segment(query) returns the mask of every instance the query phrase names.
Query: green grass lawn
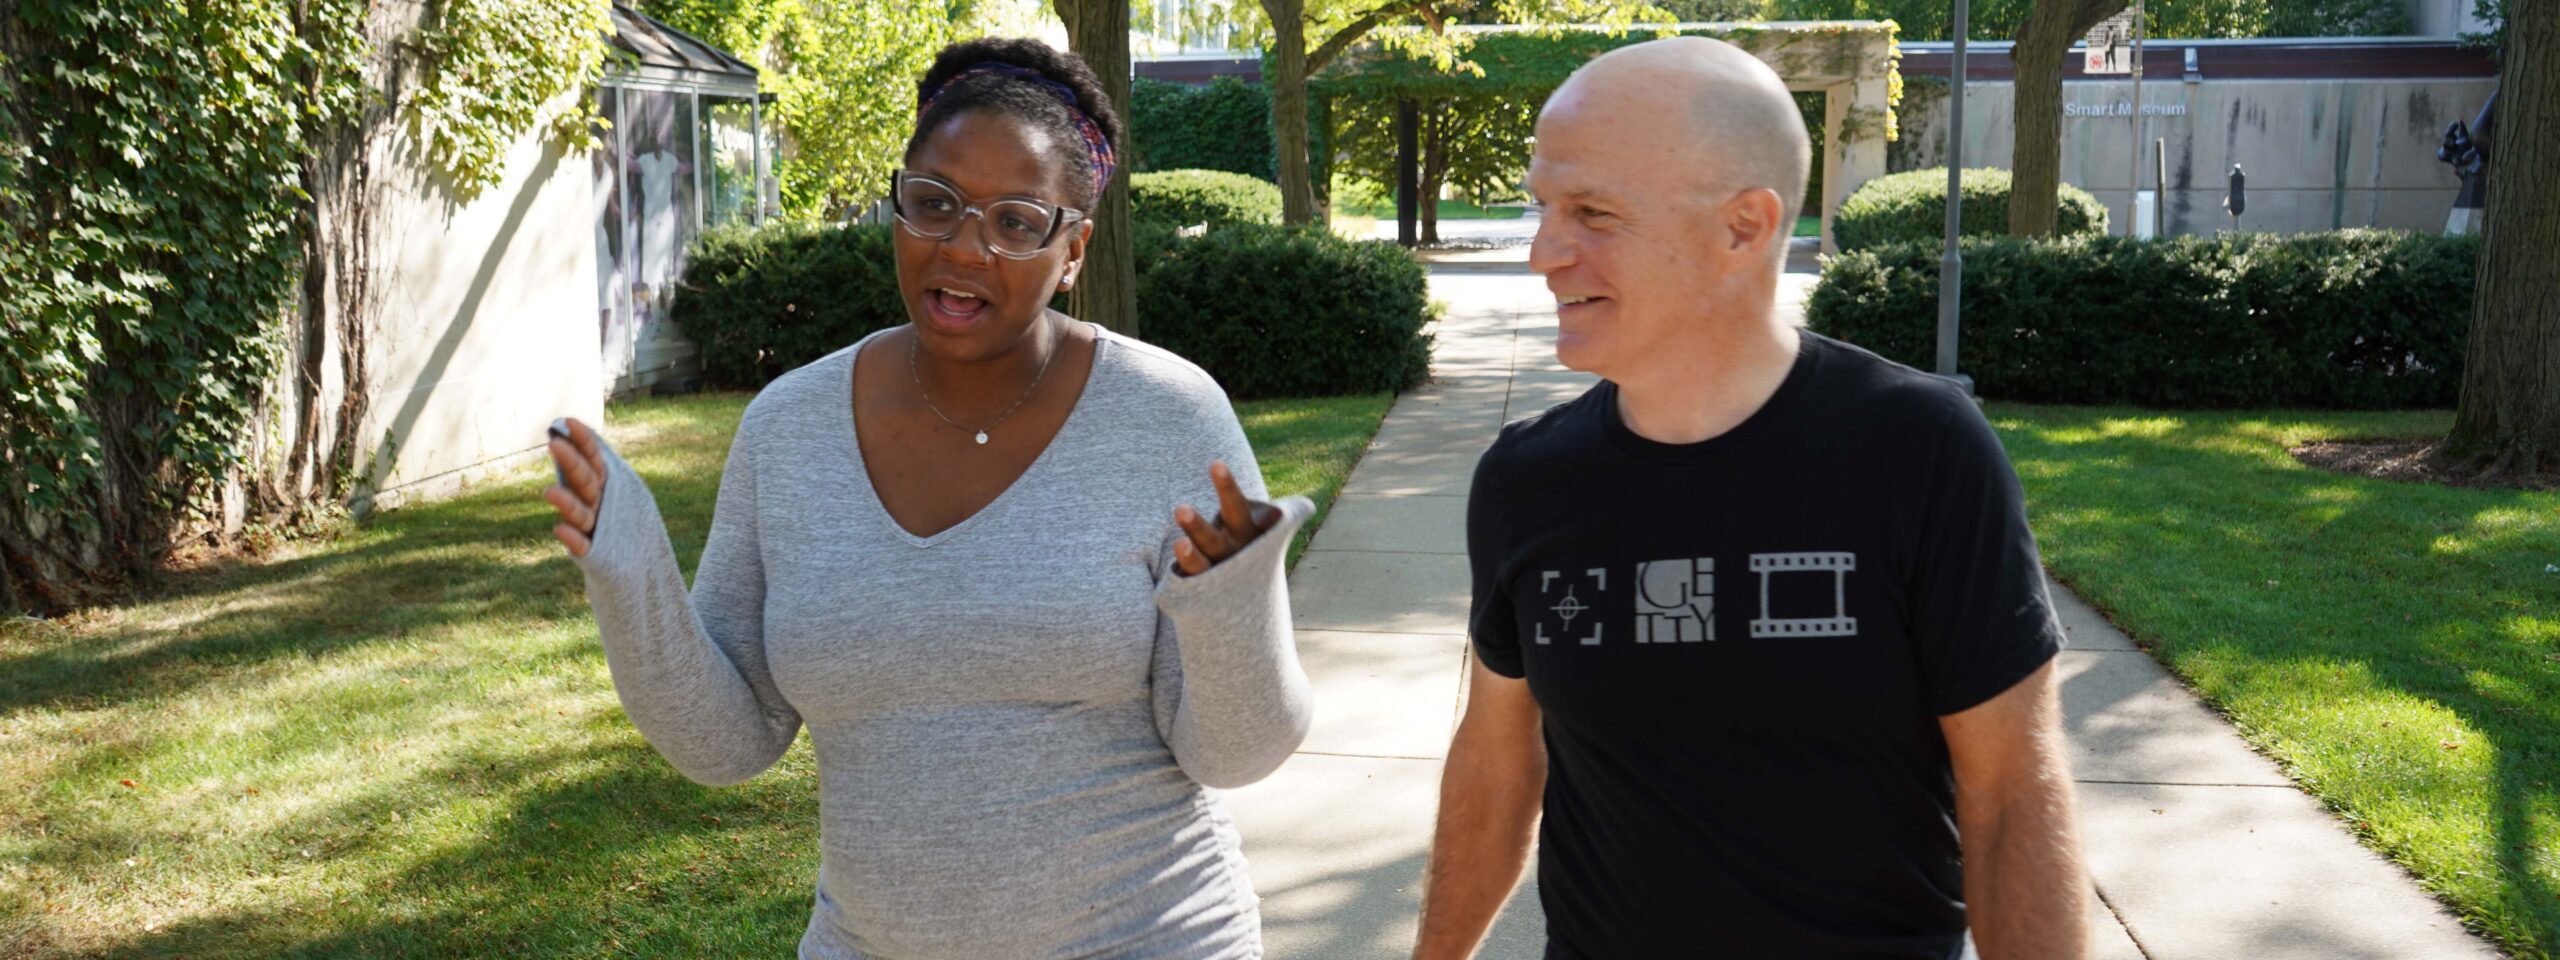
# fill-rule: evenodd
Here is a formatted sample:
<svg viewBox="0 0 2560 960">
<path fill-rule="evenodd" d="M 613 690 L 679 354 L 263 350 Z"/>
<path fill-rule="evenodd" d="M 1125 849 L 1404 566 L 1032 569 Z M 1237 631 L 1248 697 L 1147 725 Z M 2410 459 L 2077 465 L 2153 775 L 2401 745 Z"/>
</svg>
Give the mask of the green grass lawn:
<svg viewBox="0 0 2560 960">
<path fill-rule="evenodd" d="M 159 598 L 55 621 L 0 623 L 0 957 L 383 958 L 391 957 L 788 956 L 806 921 L 817 858 L 815 765 L 803 744 L 767 774 L 734 789 L 693 786 L 655 756 L 625 721 L 611 689 L 577 573 L 548 533 L 547 466 L 455 499 L 388 513 L 332 542 L 289 546 L 267 561 L 178 574 Z M 608 434 L 652 485 L 683 564 L 692 567 L 707 531 L 721 461 L 747 396 L 727 393 L 617 407 Z M 1274 491 L 1330 500 L 1387 409 L 1388 396 L 1246 403 L 1238 408 Z"/>
<path fill-rule="evenodd" d="M 1438 200 L 1438 218 L 1442 220 L 1475 219 L 1494 219 L 1498 220 L 1517 219 L 1525 215 L 1525 208 L 1517 205 L 1500 205 L 1484 207 L 1459 199 Z M 1397 217 L 1397 208 L 1391 200 L 1385 204 L 1360 206 L 1347 205 L 1337 208 L 1337 213 L 1392 222 Z"/>
<path fill-rule="evenodd" d="M 2442 436 L 2449 413 L 2182 413 L 1994 404 L 1988 409 L 2019 469 L 2048 566 L 2223 710 L 2245 735 L 2385 852 L 2521 959 L 2560 956 L 2560 572 L 2560 494 L 2453 489 L 2340 476 L 2299 466 L 2286 448 L 2313 439 Z"/>
<path fill-rule="evenodd" d="M 1821 222 L 1819 216 L 1800 216 L 1795 225 L 1792 236 L 1797 237 L 1819 237 Z"/>
</svg>

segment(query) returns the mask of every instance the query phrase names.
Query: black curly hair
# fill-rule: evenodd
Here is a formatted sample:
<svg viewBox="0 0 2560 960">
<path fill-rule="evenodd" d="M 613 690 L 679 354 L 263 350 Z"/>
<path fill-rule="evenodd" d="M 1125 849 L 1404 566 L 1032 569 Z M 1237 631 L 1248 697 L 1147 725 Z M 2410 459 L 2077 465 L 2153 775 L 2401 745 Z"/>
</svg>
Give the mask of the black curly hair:
<svg viewBox="0 0 2560 960">
<path fill-rule="evenodd" d="M 1053 161 L 1065 170 L 1070 206 L 1090 208 L 1098 198 L 1093 180 L 1094 166 L 1084 138 L 1065 104 L 1051 91 L 1026 78 L 990 72 L 952 79 L 978 64 L 996 62 L 1029 69 L 1074 91 L 1080 109 L 1099 127 L 1116 153 L 1125 142 L 1125 127 L 1097 76 L 1081 58 L 1034 39 L 989 37 L 952 44 L 942 50 L 917 84 L 918 103 L 932 102 L 918 117 L 904 154 L 912 159 L 928 132 L 954 116 L 977 110 L 991 110 L 1029 122 L 1052 134 Z"/>
</svg>

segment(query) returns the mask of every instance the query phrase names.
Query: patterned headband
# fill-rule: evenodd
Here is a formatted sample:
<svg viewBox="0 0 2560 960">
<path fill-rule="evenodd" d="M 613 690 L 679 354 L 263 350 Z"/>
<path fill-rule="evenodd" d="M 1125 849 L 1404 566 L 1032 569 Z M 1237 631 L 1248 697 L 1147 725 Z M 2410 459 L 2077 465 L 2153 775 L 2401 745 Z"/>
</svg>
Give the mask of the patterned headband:
<svg viewBox="0 0 2560 960">
<path fill-rule="evenodd" d="M 1083 139 L 1092 162 L 1094 191 L 1098 197 L 1106 186 L 1116 168 L 1116 159 L 1111 143 L 1098 124 L 1079 105 L 1079 97 L 1073 89 L 1034 70 L 1008 63 L 988 61 L 976 64 L 957 73 L 922 98 L 916 114 L 921 118 L 941 95 L 963 79 L 979 74 L 996 73 L 1031 81 L 1064 104 Z"/>
</svg>

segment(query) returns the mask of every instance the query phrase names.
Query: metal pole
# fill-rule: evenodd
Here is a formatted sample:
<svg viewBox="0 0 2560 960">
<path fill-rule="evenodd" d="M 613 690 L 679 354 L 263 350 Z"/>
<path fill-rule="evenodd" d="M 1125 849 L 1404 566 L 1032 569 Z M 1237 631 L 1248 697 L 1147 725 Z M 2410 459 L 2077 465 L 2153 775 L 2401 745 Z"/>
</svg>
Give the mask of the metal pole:
<svg viewBox="0 0 2560 960">
<path fill-rule="evenodd" d="M 2131 77 L 2132 85 L 2132 116 L 2130 120 L 2132 135 L 2129 144 L 2129 180 L 2127 237 L 2138 236 L 2142 225 L 2138 201 L 2140 178 L 2140 147 L 2148 131 L 2142 112 L 2141 83 L 2144 71 L 2143 57 L 2145 17 L 2141 0 L 2134 0 L 2131 6 L 2133 24 Z"/>
<path fill-rule="evenodd" d="M 2166 185 L 2165 138 L 2155 138 L 2153 156 L 2155 202 L 2152 215 L 2152 235 L 2156 238 L 2165 238 L 2166 208 Z"/>
<path fill-rule="evenodd" d="M 1418 107 L 1411 98 L 1400 98 L 1397 103 L 1395 117 L 1397 184 L 1396 194 L 1398 244 L 1410 249 L 1418 244 L 1417 223 L 1420 199 L 1419 194 Z"/>
<path fill-rule="evenodd" d="M 758 227 L 764 226 L 766 215 L 764 197 L 764 132 L 761 125 L 761 91 L 749 98 L 751 138 L 753 143 L 750 177 L 750 194 L 753 207 L 753 224 Z"/>
<path fill-rule="evenodd" d="M 693 216 L 697 236 L 708 225 L 707 196 L 705 189 L 704 141 L 708 125 L 704 122 L 699 91 L 687 93 L 686 102 L 690 122 L 686 140 L 690 145 L 689 153 L 694 171 Z M 716 187 L 716 175 L 712 181 Z"/>
<path fill-rule="evenodd" d="M 1945 219 L 1945 235 L 1938 308 L 1937 375 L 1963 381 L 1969 393 L 1972 384 L 1957 373 L 1957 351 L 1962 264 L 1959 243 L 1961 224 L 1961 178 L 1969 0 L 1953 0 L 1953 42 L 1950 76 L 1948 125 L 1945 152 L 1948 177 Z"/>
</svg>

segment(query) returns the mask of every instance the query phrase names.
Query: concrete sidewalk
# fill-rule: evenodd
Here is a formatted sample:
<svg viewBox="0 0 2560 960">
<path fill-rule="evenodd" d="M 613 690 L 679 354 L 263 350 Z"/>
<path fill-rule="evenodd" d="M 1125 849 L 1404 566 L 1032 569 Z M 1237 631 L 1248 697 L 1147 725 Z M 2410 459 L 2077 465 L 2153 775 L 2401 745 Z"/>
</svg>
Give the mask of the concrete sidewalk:
<svg viewBox="0 0 2560 960">
<path fill-rule="evenodd" d="M 1501 424 L 1576 396 L 1593 382 L 1554 363 L 1552 300 L 1515 250 L 1450 255 L 1434 266 L 1433 295 L 1450 306 L 1439 329 L 1433 382 L 1400 398 L 1291 579 L 1301 651 L 1316 688 L 1318 720 L 1301 752 L 1267 781 L 1230 794 L 1262 903 L 1269 956 L 1282 960 L 1384 960 L 1409 954 L 1443 755 L 1464 694 L 1468 592 L 1462 521 L 1472 467 Z M 2057 585 L 2070 647 L 2059 660 L 2086 853 L 2099 896 L 2092 899 L 2093 956 L 2107 960 L 2484 960 L 2501 956 L 2469 933 L 2398 868 L 2371 853 L 2122 634 Z M 1532 881 L 1515 896 L 1481 956 L 1493 960 L 1539 958 L 1544 927 Z M 1797 269 L 1787 279 L 1796 303 L 1813 278 Z"/>
</svg>

